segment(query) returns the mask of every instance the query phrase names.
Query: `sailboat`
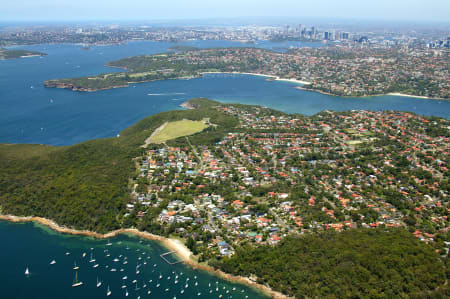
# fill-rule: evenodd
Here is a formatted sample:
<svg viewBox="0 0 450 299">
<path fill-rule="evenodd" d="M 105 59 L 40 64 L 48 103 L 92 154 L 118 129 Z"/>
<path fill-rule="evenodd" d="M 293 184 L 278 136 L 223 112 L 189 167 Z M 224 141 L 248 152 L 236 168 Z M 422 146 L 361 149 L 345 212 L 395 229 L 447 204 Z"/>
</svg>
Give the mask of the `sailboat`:
<svg viewBox="0 0 450 299">
<path fill-rule="evenodd" d="M 108 238 L 108 244 L 107 242 L 106 246 L 112 246 L 113 245 L 109 240 Z"/>
<path fill-rule="evenodd" d="M 101 286 L 102 282 L 100 281 L 99 280 L 97 276 L 97 285 L 96 283 L 97 288 Z"/>
<path fill-rule="evenodd" d="M 125 296 L 128 296 L 128 292 L 126 288 L 126 291 Z"/>
<path fill-rule="evenodd" d="M 72 287 L 77 287 L 82 285 L 84 283 L 80 281 L 78 281 L 77 273 L 78 273 L 76 270 L 75 275 L 75 279 L 73 285 L 72 283 Z"/>
<path fill-rule="evenodd" d="M 30 273 L 28 267 L 27 267 L 25 271 L 25 275 L 27 275 L 27 277 Z"/>
<path fill-rule="evenodd" d="M 74 262 L 74 268 L 72 269 L 77 270 L 80 268 L 76 265 L 76 262 Z"/>
<path fill-rule="evenodd" d="M 111 292 L 109 286 L 108 284 L 107 291 L 106 295 L 109 296 L 111 295 Z"/>
<path fill-rule="evenodd" d="M 91 251 L 91 254 L 89 262 L 92 263 L 96 261 L 93 257 L 93 253 Z"/>
</svg>

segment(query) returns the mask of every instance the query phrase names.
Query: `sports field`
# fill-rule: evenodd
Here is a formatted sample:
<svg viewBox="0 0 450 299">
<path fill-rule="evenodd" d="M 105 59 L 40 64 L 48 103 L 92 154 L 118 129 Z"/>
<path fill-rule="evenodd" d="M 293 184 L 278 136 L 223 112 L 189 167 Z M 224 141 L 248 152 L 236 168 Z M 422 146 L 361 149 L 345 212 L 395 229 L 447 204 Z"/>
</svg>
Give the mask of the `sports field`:
<svg viewBox="0 0 450 299">
<path fill-rule="evenodd" d="M 162 143 L 169 140 L 184 136 L 188 136 L 194 134 L 203 130 L 208 127 L 204 120 L 200 121 L 196 121 L 188 120 L 184 119 L 184 120 L 166 123 L 156 130 L 149 139 L 149 143 Z"/>
</svg>

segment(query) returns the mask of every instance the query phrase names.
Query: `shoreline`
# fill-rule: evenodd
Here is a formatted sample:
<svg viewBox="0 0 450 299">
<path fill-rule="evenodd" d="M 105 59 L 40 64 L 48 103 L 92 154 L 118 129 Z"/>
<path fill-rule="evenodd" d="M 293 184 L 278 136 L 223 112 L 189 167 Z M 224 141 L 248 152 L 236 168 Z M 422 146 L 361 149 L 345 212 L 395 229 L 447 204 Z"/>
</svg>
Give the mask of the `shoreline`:
<svg viewBox="0 0 450 299">
<path fill-rule="evenodd" d="M 143 81 L 133 82 L 127 82 L 127 85 L 122 85 L 100 88 L 96 89 L 84 88 L 75 88 L 69 84 L 65 86 L 64 85 L 68 83 L 57 83 L 52 86 L 48 86 L 47 82 L 52 80 L 44 81 L 44 86 L 48 88 L 52 88 L 69 89 L 73 91 L 89 92 L 93 92 L 126 87 L 130 87 L 130 84 L 146 83 L 151 82 L 167 80 L 187 80 L 201 77 L 205 74 L 236 74 L 257 76 L 264 77 L 274 79 L 270 81 L 281 81 L 294 83 L 300 85 L 295 87 L 296 89 L 308 91 L 315 92 L 336 97 L 357 98 L 375 97 L 384 96 L 395 96 L 415 98 L 421 99 L 449 101 L 450 98 L 426 97 L 427 96 L 410 95 L 397 92 L 393 92 L 384 94 L 362 95 L 358 96 L 352 96 L 340 95 L 327 92 L 318 89 L 310 88 L 306 88 L 302 86 L 313 84 L 311 82 L 289 78 L 282 78 L 278 76 L 264 74 L 258 73 L 236 72 L 201 72 L 199 76 L 179 77 L 164 79 L 155 79 Z M 127 70 L 127 67 L 110 66 L 106 64 L 105 66 L 113 68 L 117 68 Z M 192 109 L 181 105 L 179 106 L 190 109 Z M 52 79 L 55 80 L 60 80 L 58 79 Z"/>
<path fill-rule="evenodd" d="M 450 99 L 421 96 L 411 95 L 399 93 L 392 93 L 380 94 L 366 95 L 354 96 L 338 95 L 320 90 L 316 89 L 313 89 L 305 88 L 301 86 L 297 86 L 296 89 L 307 91 L 320 93 L 326 95 L 337 97 L 352 98 L 363 98 L 374 97 L 389 96 L 393 96 L 406 97 L 422 99 L 435 100 L 449 101 Z"/>
<path fill-rule="evenodd" d="M 258 73 L 237 72 L 203 72 L 200 74 L 234 74 L 251 75 L 265 77 L 274 79 L 274 81 L 281 81 L 290 82 L 303 85 L 308 85 L 312 84 L 311 82 L 299 80 L 291 78 L 282 78 L 278 76 L 264 74 Z"/>
<path fill-rule="evenodd" d="M 15 223 L 22 222 L 36 222 L 48 227 L 53 230 L 60 233 L 82 236 L 87 236 L 99 239 L 113 238 L 120 234 L 131 234 L 148 240 L 157 241 L 170 250 L 175 251 L 176 255 L 186 264 L 195 269 L 206 271 L 223 279 L 233 282 L 241 283 L 256 288 L 272 298 L 281 299 L 293 298 L 273 290 L 268 286 L 259 284 L 247 277 L 233 275 L 207 265 L 203 265 L 194 260 L 192 253 L 181 241 L 173 238 L 168 238 L 131 228 L 123 229 L 119 229 L 103 234 L 86 230 L 77 230 L 61 226 L 52 220 L 46 218 L 34 216 L 26 216 L 0 215 L 0 220 L 3 220 Z"/>
</svg>

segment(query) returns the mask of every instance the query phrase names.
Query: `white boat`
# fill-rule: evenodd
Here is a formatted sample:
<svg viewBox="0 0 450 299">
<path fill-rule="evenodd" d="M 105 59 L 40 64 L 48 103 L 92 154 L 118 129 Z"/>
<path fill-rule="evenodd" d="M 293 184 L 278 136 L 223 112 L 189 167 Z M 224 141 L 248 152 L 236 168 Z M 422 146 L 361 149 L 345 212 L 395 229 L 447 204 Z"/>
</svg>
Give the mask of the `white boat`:
<svg viewBox="0 0 450 299">
<path fill-rule="evenodd" d="M 121 288 L 124 289 L 128 286 L 125 285 L 122 285 Z"/>
<path fill-rule="evenodd" d="M 76 265 L 76 262 L 74 262 L 74 268 L 72 269 L 77 270 L 80 268 Z"/>
<path fill-rule="evenodd" d="M 151 290 L 148 290 L 147 294 L 151 294 Z"/>
<path fill-rule="evenodd" d="M 93 257 L 92 251 L 91 254 L 89 262 L 92 263 L 96 261 Z"/>
<path fill-rule="evenodd" d="M 136 283 L 137 281 L 138 280 L 133 280 L 132 283 Z"/>
<path fill-rule="evenodd" d="M 125 296 L 127 297 L 129 295 L 127 290 L 126 288 Z"/>
<path fill-rule="evenodd" d="M 158 288 L 159 288 L 160 284 L 159 283 L 155 286 Z"/>
<path fill-rule="evenodd" d="M 113 268 L 109 271 L 114 272 L 118 271 L 116 270 L 118 269 Z"/>
<path fill-rule="evenodd" d="M 97 264 L 93 265 L 93 268 L 97 268 L 99 265 L 100 264 Z"/>
<path fill-rule="evenodd" d="M 108 244 L 107 242 L 106 246 L 112 246 L 113 245 L 109 240 L 108 238 Z"/>
<path fill-rule="evenodd" d="M 124 280 L 125 280 L 129 277 L 125 276 L 121 278 L 123 279 Z"/>
<path fill-rule="evenodd" d="M 85 258 L 86 257 L 86 253 L 84 252 L 83 251 L 82 257 Z"/>
<path fill-rule="evenodd" d="M 52 265 L 56 264 L 56 261 L 54 260 L 53 259 L 50 263 L 50 265 Z"/>
<path fill-rule="evenodd" d="M 108 286 L 106 295 L 109 296 L 111 295 L 111 290 L 110 292 L 109 286 Z"/>
<path fill-rule="evenodd" d="M 28 267 L 27 267 L 25 271 L 25 275 L 27 275 L 27 277 L 30 273 Z"/>
<path fill-rule="evenodd" d="M 102 282 L 100 281 L 99 280 L 97 276 L 97 285 L 96 283 L 97 288 L 101 286 Z"/>
<path fill-rule="evenodd" d="M 72 287 L 77 287 L 83 285 L 83 282 L 79 281 L 78 280 L 77 273 L 79 272 L 75 271 L 75 279 L 73 285 L 72 283 Z"/>
<path fill-rule="evenodd" d="M 66 252 L 65 255 L 70 255 L 70 252 Z"/>
</svg>

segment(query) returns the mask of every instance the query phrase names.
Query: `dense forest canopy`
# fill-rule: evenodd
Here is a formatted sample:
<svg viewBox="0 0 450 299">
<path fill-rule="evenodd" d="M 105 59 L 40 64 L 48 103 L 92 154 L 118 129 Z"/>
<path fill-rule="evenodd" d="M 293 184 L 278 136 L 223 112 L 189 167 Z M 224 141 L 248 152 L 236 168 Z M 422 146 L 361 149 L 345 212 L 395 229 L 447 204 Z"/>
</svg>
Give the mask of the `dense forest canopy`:
<svg viewBox="0 0 450 299">
<path fill-rule="evenodd" d="M 331 231 L 297 237 L 293 236 L 286 238 L 277 246 L 243 247 L 233 257 L 220 260 L 214 264 L 225 271 L 237 275 L 249 276 L 255 275 L 259 283 L 267 284 L 274 289 L 299 298 L 375 298 L 424 297 L 431 295 L 444 298 L 443 290 L 430 293 L 446 281 L 445 266 L 436 254 L 427 245 L 420 241 L 403 229 L 394 230 L 378 229 L 365 229 L 361 230 L 350 230 L 339 233 Z"/>
</svg>

